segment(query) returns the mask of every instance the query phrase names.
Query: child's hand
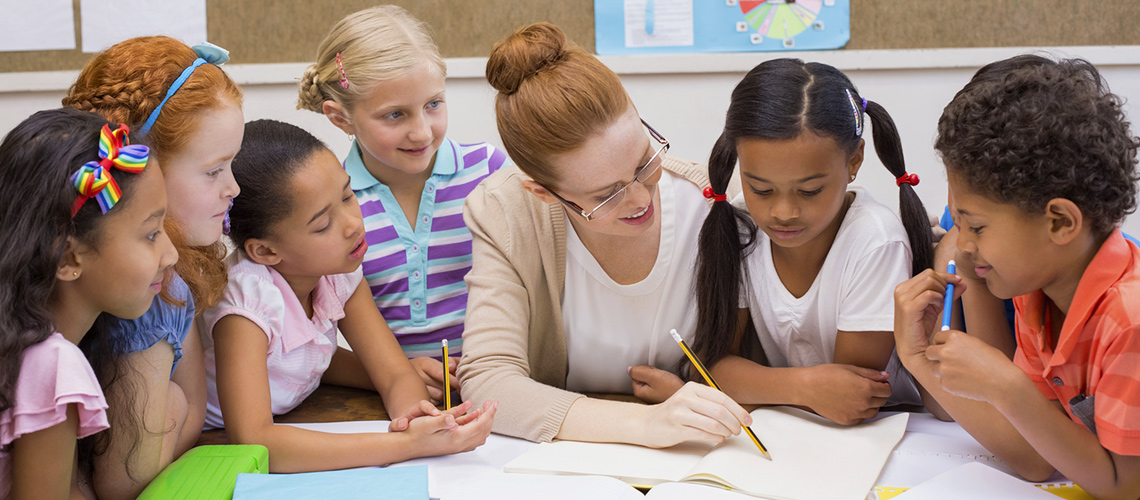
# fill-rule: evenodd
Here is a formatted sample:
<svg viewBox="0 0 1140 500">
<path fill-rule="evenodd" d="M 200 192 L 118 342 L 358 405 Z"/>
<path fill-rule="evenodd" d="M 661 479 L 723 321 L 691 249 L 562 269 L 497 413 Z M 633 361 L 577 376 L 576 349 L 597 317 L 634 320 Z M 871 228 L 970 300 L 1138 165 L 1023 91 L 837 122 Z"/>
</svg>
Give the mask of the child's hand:
<svg viewBox="0 0 1140 500">
<path fill-rule="evenodd" d="M 456 417 L 453 413 L 445 412 L 438 416 L 426 416 L 410 420 L 407 432 L 412 439 L 411 445 L 415 448 L 417 456 L 423 457 L 445 455 L 470 451 L 483 444 L 490 433 L 497 408 L 497 401 L 487 401 L 482 408 L 470 413 Z"/>
<path fill-rule="evenodd" d="M 684 385 L 684 381 L 676 375 L 670 372 L 646 365 L 631 366 L 628 371 L 632 382 L 633 394 L 647 404 L 656 404 L 665 401 L 680 389 Z"/>
<path fill-rule="evenodd" d="M 643 430 L 645 434 L 638 442 L 648 447 L 659 448 L 672 446 L 685 441 L 699 441 L 718 444 L 731 435 L 738 435 L 741 431 L 741 425 L 750 425 L 752 420 L 748 412 L 721 391 L 693 382 L 685 384 L 663 403 L 647 407 L 649 414 L 644 420 Z"/>
<path fill-rule="evenodd" d="M 1008 359 L 1005 354 L 978 338 L 959 331 L 950 330 L 940 332 L 934 336 L 933 344 L 925 350 L 926 358 L 935 363 L 933 367 L 934 376 L 939 379 L 943 389 L 960 397 L 982 401 L 992 402 L 997 395 L 997 391 L 1005 391 L 1020 383 L 1031 382 L 1021 369 Z"/>
<path fill-rule="evenodd" d="M 963 280 L 958 276 L 927 269 L 918 275 L 898 285 L 895 291 L 895 325 L 894 329 L 897 352 L 904 363 L 923 354 L 930 343 L 930 336 L 935 330 L 943 308 L 943 300 L 947 282 L 955 284 L 955 298 L 959 297 L 965 288 Z"/>
<path fill-rule="evenodd" d="M 874 417 L 878 411 L 886 402 L 892 391 L 888 379 L 889 373 L 852 365 L 840 364 L 826 364 L 809 368 L 810 377 L 803 386 L 811 389 L 810 400 L 807 406 L 820 415 L 840 425 L 855 425 L 868 418 Z"/>
<path fill-rule="evenodd" d="M 405 414 L 397 418 L 392 418 L 389 428 L 389 432 L 398 432 L 407 430 L 409 422 L 414 419 L 426 416 L 438 416 L 447 413 L 457 417 L 464 415 L 471 407 L 471 402 L 464 402 L 459 405 L 454 407 L 449 410 L 441 411 L 429 401 L 423 400 Z"/>
<path fill-rule="evenodd" d="M 427 388 L 429 396 L 433 402 L 437 403 L 444 399 L 443 389 L 444 381 L 443 363 L 430 357 L 419 357 L 411 359 L 411 363 L 424 382 Z M 457 393 L 459 390 L 459 384 L 455 377 L 456 371 L 459 361 L 459 357 L 450 357 L 449 369 L 451 378 L 451 389 Z"/>
</svg>

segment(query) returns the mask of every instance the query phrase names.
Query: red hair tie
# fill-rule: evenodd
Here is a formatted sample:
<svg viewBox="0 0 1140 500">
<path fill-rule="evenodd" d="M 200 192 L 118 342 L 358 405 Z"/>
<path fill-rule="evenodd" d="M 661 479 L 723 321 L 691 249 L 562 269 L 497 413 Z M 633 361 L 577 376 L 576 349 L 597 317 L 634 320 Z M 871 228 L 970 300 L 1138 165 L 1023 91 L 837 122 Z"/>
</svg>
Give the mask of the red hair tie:
<svg viewBox="0 0 1140 500">
<path fill-rule="evenodd" d="M 900 187 L 903 183 L 909 184 L 913 186 L 917 186 L 920 180 L 918 174 L 905 174 L 901 176 L 896 178 L 896 185 Z"/>
<path fill-rule="evenodd" d="M 725 194 L 716 194 L 711 186 L 704 188 L 703 193 L 704 197 L 710 199 L 714 200 L 714 202 L 725 201 L 727 198 Z"/>
</svg>

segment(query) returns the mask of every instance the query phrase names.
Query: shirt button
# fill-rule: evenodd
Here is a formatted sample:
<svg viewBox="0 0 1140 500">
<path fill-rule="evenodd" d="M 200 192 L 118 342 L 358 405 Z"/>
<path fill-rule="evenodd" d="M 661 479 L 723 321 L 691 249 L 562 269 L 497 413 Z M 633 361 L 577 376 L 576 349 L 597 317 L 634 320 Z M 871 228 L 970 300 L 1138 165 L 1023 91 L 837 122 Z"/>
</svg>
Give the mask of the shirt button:
<svg viewBox="0 0 1140 500">
<path fill-rule="evenodd" d="M 419 249 L 419 248 L 418 244 L 413 244 L 411 247 L 412 252 L 414 253 L 418 253 Z"/>
<path fill-rule="evenodd" d="M 430 217 L 426 215 L 421 218 L 423 223 L 428 223 L 430 219 Z"/>
<path fill-rule="evenodd" d="M 431 193 L 435 191 L 435 186 L 431 185 L 428 185 L 426 188 L 427 192 Z"/>
<path fill-rule="evenodd" d="M 413 302 L 413 306 L 416 308 L 418 308 L 422 307 L 422 301 L 419 299 L 415 299 Z"/>
<path fill-rule="evenodd" d="M 1055 385 L 1058 386 L 1063 386 L 1063 380 L 1059 377 L 1054 377 L 1052 380 Z"/>
<path fill-rule="evenodd" d="M 412 279 L 418 281 L 421 277 L 421 272 L 417 270 L 412 273 Z"/>
</svg>

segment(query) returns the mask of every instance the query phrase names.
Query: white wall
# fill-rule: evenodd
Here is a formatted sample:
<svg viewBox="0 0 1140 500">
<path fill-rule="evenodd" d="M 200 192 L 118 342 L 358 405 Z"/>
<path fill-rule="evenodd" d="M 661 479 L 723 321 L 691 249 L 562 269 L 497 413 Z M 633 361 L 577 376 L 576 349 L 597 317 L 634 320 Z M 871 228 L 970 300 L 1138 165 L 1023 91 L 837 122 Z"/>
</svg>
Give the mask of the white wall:
<svg viewBox="0 0 1140 500">
<path fill-rule="evenodd" d="M 831 64 L 846 72 L 864 96 L 885 106 L 892 114 L 902 135 L 909 171 L 921 175 L 922 183 L 916 188 L 930 212 L 940 213 L 946 197 L 945 174 L 932 148 L 937 120 L 944 106 L 982 64 L 1024 52 L 1045 50 L 1069 56 L 1085 57 L 1098 66 L 1114 92 L 1126 99 L 1126 113 L 1135 121 L 1140 112 L 1140 46 L 1122 47 L 1072 47 L 1048 49 L 944 49 L 936 50 L 799 52 L 793 56 Z M 702 54 L 692 55 L 602 57 L 603 61 L 618 72 L 643 117 L 671 140 L 673 155 L 705 162 L 714 139 L 719 135 L 731 90 L 746 71 L 773 54 Z M 350 146 L 346 137 L 319 114 L 295 110 L 296 82 L 306 66 L 302 64 L 238 65 L 225 68 L 245 89 L 245 119 L 271 118 L 292 122 L 311 131 L 326 142 L 341 157 Z M 448 59 L 449 137 L 462 141 L 485 141 L 500 145 L 493 115 L 494 92 L 483 78 L 484 58 Z M 0 134 L 4 134 L 33 112 L 57 106 L 77 72 L 0 74 Z M 897 206 L 897 191 L 892 178 L 874 155 L 869 155 L 856 183 L 866 186 L 880 201 Z M 1140 215 L 1133 215 L 1124 224 L 1125 231 L 1140 236 Z"/>
</svg>

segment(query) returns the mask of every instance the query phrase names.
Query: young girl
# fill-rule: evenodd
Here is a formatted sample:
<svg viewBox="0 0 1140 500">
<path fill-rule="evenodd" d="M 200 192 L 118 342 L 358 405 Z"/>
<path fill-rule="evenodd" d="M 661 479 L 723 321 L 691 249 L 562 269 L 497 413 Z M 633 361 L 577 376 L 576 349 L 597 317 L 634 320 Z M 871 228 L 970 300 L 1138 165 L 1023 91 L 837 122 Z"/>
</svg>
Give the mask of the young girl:
<svg viewBox="0 0 1140 500">
<path fill-rule="evenodd" d="M 0 399 L 0 498 L 82 498 L 90 488 L 80 483 L 76 463 L 76 440 L 107 428 L 106 403 L 95 375 L 76 344 L 86 338 L 105 334 L 100 328 L 91 329 L 102 312 L 133 319 L 147 311 L 178 255 L 163 231 L 166 199 L 161 171 L 147 161 L 148 150 L 145 146 L 129 145 L 127 126 L 113 127 L 97 115 L 68 109 L 40 111 L 13 129 L 0 145 L 0 239 L 5 247 L 0 254 Z"/>
<path fill-rule="evenodd" d="M 461 144 L 446 138 L 447 114 L 445 95 L 446 68 L 426 26 L 398 6 L 384 5 L 356 12 L 339 21 L 318 47 L 317 62 L 307 69 L 302 79 L 298 108 L 323 113 L 339 129 L 356 138 L 344 163 L 364 216 L 369 247 L 362 268 L 375 302 L 427 386 L 433 400 L 442 400 L 443 373 L 441 340 L 449 341 L 449 367 L 453 374 L 462 351 L 467 292 L 464 278 L 471 267 L 471 237 L 462 217 L 463 200 L 480 181 L 506 163 L 506 155 L 485 143 Z"/>
<path fill-rule="evenodd" d="M 709 169 L 715 203 L 701 231 L 697 286 L 699 316 L 695 348 L 726 392 L 741 404 L 800 404 L 839 424 L 852 424 L 872 416 L 887 402 L 920 403 L 918 392 L 894 355 L 892 291 L 894 286 L 930 265 L 932 252 L 931 233 L 926 213 L 913 188 L 918 176 L 906 173 L 898 133 L 885 108 L 862 98 L 847 77 L 831 66 L 786 58 L 763 62 L 748 73 L 733 91 L 724 131 L 711 153 Z M 851 186 L 863 161 L 865 116 L 872 120 L 876 151 L 899 185 L 901 220 L 862 188 Z M 722 196 L 739 158 L 745 212 L 726 202 Z M 761 363 L 744 357 L 758 339 Z M 750 324 L 756 334 L 745 332 Z"/>
<path fill-rule="evenodd" d="M 491 401 L 471 414 L 463 415 L 472 406 L 467 402 L 442 414 L 428 403 L 425 386 L 404 355 L 374 304 L 360 267 L 368 247 L 360 207 L 351 191 L 349 177 L 333 155 L 318 139 L 292 125 L 266 119 L 247 124 L 241 151 L 234 161 L 234 173 L 244 192 L 231 209 L 231 236 L 238 249 L 228 261 L 230 280 L 220 303 L 203 314 L 204 340 L 209 391 L 207 426 L 224 426 L 233 442 L 262 444 L 269 448 L 272 472 L 299 472 L 387 464 L 412 458 L 468 451 L 483 443 L 491 428 L 496 405 Z M 346 435 L 322 433 L 273 424 L 273 415 L 284 413 L 299 405 L 322 381 L 378 390 L 393 421 L 392 430 L 403 432 Z M 355 351 L 355 357 L 337 356 L 337 325 Z"/>
<path fill-rule="evenodd" d="M 111 322 L 111 336 L 98 345 L 85 346 L 111 404 L 111 432 L 98 435 L 89 452 L 96 454 L 94 477 L 96 491 L 103 500 L 134 498 L 164 467 L 196 443 L 205 414 L 205 379 L 200 342 L 196 335 L 189 335 L 195 311 L 216 303 L 225 284 L 224 245 L 220 242 L 224 213 L 238 190 L 228 166 L 240 146 L 244 118 L 241 109 L 241 90 L 218 66 L 229 58 L 223 50 L 207 45 L 192 48 L 166 36 L 128 39 L 98 54 L 87 64 L 63 101 L 66 106 L 95 111 L 112 121 L 136 124 L 163 170 L 170 207 L 166 226 L 181 256 L 174 276 L 143 318 Z"/>
</svg>

